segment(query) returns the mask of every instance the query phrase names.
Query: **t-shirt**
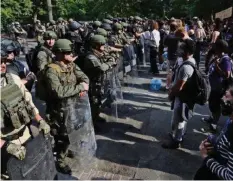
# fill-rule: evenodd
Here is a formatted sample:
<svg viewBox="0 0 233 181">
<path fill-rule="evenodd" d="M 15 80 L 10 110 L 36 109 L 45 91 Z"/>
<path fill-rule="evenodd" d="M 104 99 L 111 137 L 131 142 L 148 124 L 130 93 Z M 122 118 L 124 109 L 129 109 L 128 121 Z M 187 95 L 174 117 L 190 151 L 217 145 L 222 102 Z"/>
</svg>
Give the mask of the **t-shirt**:
<svg viewBox="0 0 233 181">
<path fill-rule="evenodd" d="M 220 91 L 222 88 L 222 83 L 224 79 L 221 75 L 220 76 L 218 72 L 217 72 L 215 63 L 213 63 L 210 65 L 209 72 L 209 77 L 211 88 L 212 90 L 216 90 Z M 230 57 L 226 54 L 227 55 L 223 55 L 223 56 L 220 60 L 219 66 L 222 71 L 226 72 L 231 71 L 232 67 L 232 65 Z"/>
<path fill-rule="evenodd" d="M 177 55 L 178 41 L 179 43 L 178 38 L 176 38 L 174 33 L 171 33 L 165 37 L 164 40 L 164 46 L 167 46 L 168 48 L 168 60 L 173 61 L 175 62 L 177 58 Z"/>
<path fill-rule="evenodd" d="M 183 62 L 176 71 L 175 79 L 174 81 L 174 85 L 176 84 L 178 80 L 180 80 L 187 81 L 193 74 L 194 70 L 192 66 L 190 65 L 183 65 Z M 196 62 L 195 59 L 191 57 L 187 60 L 185 61 L 189 61 L 192 62 L 195 66 Z"/>
</svg>

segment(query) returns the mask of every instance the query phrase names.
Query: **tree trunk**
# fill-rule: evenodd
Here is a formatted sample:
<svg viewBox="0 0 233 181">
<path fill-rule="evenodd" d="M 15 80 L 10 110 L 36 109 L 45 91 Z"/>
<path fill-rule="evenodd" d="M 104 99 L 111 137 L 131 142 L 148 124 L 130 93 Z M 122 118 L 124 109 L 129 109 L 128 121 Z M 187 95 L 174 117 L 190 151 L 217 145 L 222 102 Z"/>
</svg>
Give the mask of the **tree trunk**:
<svg viewBox="0 0 233 181">
<path fill-rule="evenodd" d="M 38 14 L 38 10 L 35 10 L 33 14 L 33 22 L 36 23 L 37 18 Z"/>
<path fill-rule="evenodd" d="M 47 4 L 48 10 L 49 21 L 52 21 L 53 19 L 52 6 L 51 0 L 47 0 Z"/>
</svg>

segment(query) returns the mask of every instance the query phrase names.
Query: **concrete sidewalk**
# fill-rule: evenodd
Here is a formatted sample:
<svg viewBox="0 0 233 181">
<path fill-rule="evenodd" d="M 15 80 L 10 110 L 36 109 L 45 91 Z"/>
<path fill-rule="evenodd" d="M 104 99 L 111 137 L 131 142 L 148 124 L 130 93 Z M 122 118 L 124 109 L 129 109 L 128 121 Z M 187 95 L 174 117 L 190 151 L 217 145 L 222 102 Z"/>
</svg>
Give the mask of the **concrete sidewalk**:
<svg viewBox="0 0 233 181">
<path fill-rule="evenodd" d="M 170 104 L 167 98 L 167 93 L 162 91 L 154 92 L 149 92 L 149 86 L 152 76 L 148 74 L 148 67 L 141 68 L 138 74 L 134 74 L 134 78 L 130 77 L 125 78 L 123 89 L 123 100 L 118 107 L 118 119 L 113 119 L 110 115 L 102 114 L 110 121 L 102 126 L 104 131 L 96 135 L 98 149 L 97 150 L 96 157 L 92 159 L 91 164 L 84 169 L 78 169 L 76 160 L 69 160 L 73 171 L 73 176 L 83 180 L 110 180 L 145 179 L 162 180 L 191 179 L 202 162 L 198 148 L 201 141 L 207 136 L 199 130 L 204 126 L 200 120 L 202 116 L 209 116 L 208 106 L 196 106 L 194 117 L 188 122 L 188 129 L 181 149 L 175 150 L 166 150 L 161 147 L 161 142 L 168 139 L 168 133 L 171 129 L 170 127 L 171 115 Z M 38 100 L 34 100 L 39 108 L 42 114 L 45 109 L 44 103 Z M 163 71 L 159 77 L 165 82 L 166 73 Z M 30 47 L 35 46 L 30 42 Z"/>
<path fill-rule="evenodd" d="M 154 92 L 149 92 L 149 84 L 152 77 L 148 75 L 148 69 L 143 70 L 136 79 L 129 78 L 128 86 L 123 87 L 124 104 L 118 107 L 118 117 L 117 121 L 112 121 L 102 126 L 104 131 L 96 136 L 98 148 L 96 156 L 93 160 L 91 166 L 84 170 L 80 171 L 75 170 L 75 160 L 72 166 L 75 176 L 81 179 L 96 180 L 101 179 L 111 179 L 115 180 L 126 179 L 145 179 L 162 180 L 191 179 L 202 162 L 198 149 L 200 142 L 206 138 L 206 135 L 199 130 L 204 126 L 201 120 L 202 115 L 208 116 L 208 106 L 196 106 L 195 114 L 188 124 L 188 128 L 186 136 L 181 149 L 175 150 L 166 150 L 161 147 L 161 142 L 168 139 L 168 133 L 170 129 L 171 112 L 169 103 L 167 97 L 167 93 L 162 91 Z M 162 73 L 161 79 L 165 81 L 165 74 Z"/>
</svg>

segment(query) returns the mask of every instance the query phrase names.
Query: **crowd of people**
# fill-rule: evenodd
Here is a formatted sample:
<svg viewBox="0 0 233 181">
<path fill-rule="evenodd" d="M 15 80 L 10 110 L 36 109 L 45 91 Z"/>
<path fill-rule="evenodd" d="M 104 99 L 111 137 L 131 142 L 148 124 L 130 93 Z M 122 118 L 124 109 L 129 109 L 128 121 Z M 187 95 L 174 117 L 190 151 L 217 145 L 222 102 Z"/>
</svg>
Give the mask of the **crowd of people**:
<svg viewBox="0 0 233 181">
<path fill-rule="evenodd" d="M 232 134 L 233 104 L 232 69 L 233 43 L 233 19 L 223 20 L 217 19 L 211 23 L 202 21 L 197 17 L 190 19 L 151 20 L 137 16 L 126 18 L 115 18 L 108 15 L 102 21 L 80 22 L 71 19 L 67 21 L 62 18 L 58 18 L 57 22 L 52 21 L 43 26 L 39 20 L 36 21 L 34 29 L 26 32 L 18 22 L 12 23 L 9 31 L 12 39 L 2 39 L 1 48 L 1 150 L 5 150 L 7 156 L 2 164 L 6 164 L 11 154 L 20 160 L 27 158 L 27 144 L 43 131 L 44 135 L 51 135 L 54 141 L 53 146 L 53 152 L 55 153 L 57 170 L 65 174 L 71 174 L 71 169 L 67 161 L 68 157 L 77 157 L 81 160 L 94 155 L 97 147 L 94 134 L 101 130 L 101 125 L 107 121 L 99 115 L 104 105 L 103 100 L 107 97 L 109 107 L 116 99 L 116 93 L 109 82 L 109 77 L 114 77 L 114 82 L 119 81 L 118 73 L 122 71 L 125 77 L 129 72 L 127 66 L 136 67 L 150 62 L 150 73 L 155 76 L 160 74 L 161 66 L 166 62 L 166 69 L 167 73 L 165 89 L 168 93 L 168 98 L 171 102 L 171 109 L 173 113 L 171 120 L 171 130 L 169 134 L 169 141 L 162 144 L 163 149 L 176 149 L 180 147 L 186 132 L 187 121 L 191 119 L 195 104 L 202 105 L 208 101 L 211 114 L 208 119 L 203 117 L 202 121 L 209 125 L 210 130 L 203 130 L 217 133 L 217 126 L 221 115 L 227 115 L 229 119 L 218 137 L 211 135 L 199 145 L 201 154 L 204 160 L 202 166 L 197 172 L 194 179 L 233 179 L 233 138 Z M 36 98 L 46 102 L 46 118 L 42 118 L 38 110 L 34 104 L 30 93 L 35 83 Z M 29 34 L 35 34 L 38 45 L 29 51 L 25 38 Z M 28 67 L 16 59 L 22 51 L 25 55 Z M 205 61 L 204 71 L 200 65 L 200 61 Z M 2 173 L 7 174 L 6 166 L 2 168 Z"/>
</svg>

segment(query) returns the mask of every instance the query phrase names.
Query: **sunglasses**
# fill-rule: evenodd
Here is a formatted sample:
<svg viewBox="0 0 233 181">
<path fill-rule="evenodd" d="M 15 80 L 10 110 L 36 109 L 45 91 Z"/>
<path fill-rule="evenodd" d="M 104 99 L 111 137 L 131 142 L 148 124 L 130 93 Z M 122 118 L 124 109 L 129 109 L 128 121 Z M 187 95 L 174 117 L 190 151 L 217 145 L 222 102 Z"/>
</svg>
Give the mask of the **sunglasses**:
<svg viewBox="0 0 233 181">
<path fill-rule="evenodd" d="M 72 52 L 66 52 L 63 54 L 68 55 L 72 54 Z"/>
</svg>

